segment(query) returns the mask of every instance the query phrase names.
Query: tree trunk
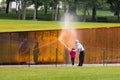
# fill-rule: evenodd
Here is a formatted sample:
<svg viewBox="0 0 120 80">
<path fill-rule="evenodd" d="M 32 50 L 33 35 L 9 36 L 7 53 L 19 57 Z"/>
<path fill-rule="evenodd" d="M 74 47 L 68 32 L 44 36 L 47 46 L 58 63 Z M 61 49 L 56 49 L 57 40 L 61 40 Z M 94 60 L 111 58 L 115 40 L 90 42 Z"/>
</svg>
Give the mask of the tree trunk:
<svg viewBox="0 0 120 80">
<path fill-rule="evenodd" d="M 117 12 L 118 12 L 117 16 L 118 18 L 118 22 L 120 22 L 120 6 L 118 1 L 117 8 Z"/>
<path fill-rule="evenodd" d="M 57 18 L 58 21 L 60 17 L 60 8 L 58 6 Z"/>
<path fill-rule="evenodd" d="M 45 14 L 47 14 L 47 6 L 45 6 Z"/>
<path fill-rule="evenodd" d="M 22 13 L 21 8 L 21 0 L 18 0 L 16 3 L 16 10 L 18 17 L 18 19 L 21 19 L 21 11 Z"/>
<path fill-rule="evenodd" d="M 64 13 L 68 12 L 67 11 L 67 8 L 65 4 L 64 6 Z"/>
<path fill-rule="evenodd" d="M 66 5 L 67 5 L 65 0 L 64 1 L 64 13 L 68 12 L 67 11 L 67 9 Z"/>
<path fill-rule="evenodd" d="M 77 0 L 74 0 L 74 14 L 76 15 L 77 4 Z"/>
<path fill-rule="evenodd" d="M 8 9 L 10 13 L 12 10 L 12 2 L 10 2 L 9 5 L 9 9 Z"/>
<path fill-rule="evenodd" d="M 26 4 L 25 0 L 21 0 L 22 6 L 22 20 L 25 20 L 26 18 Z"/>
<path fill-rule="evenodd" d="M 84 13 L 82 21 L 85 22 L 86 20 L 86 15 L 87 7 L 85 5 L 84 12 Z"/>
<path fill-rule="evenodd" d="M 36 15 L 37 11 L 35 5 L 34 8 L 33 20 L 37 20 Z"/>
<path fill-rule="evenodd" d="M 22 19 L 25 20 L 26 20 L 26 8 L 25 7 L 23 8 Z"/>
<path fill-rule="evenodd" d="M 52 17 L 54 21 L 57 21 L 57 3 L 54 7 L 53 5 Z"/>
<path fill-rule="evenodd" d="M 76 10 L 77 0 L 74 0 L 74 3 L 70 2 L 72 3 L 69 3 L 69 8 L 68 12 L 72 15 L 74 15 L 72 16 L 76 15 Z"/>
<path fill-rule="evenodd" d="M 52 19 L 54 22 L 54 13 L 55 15 L 54 10 L 54 5 L 52 8 Z"/>
<path fill-rule="evenodd" d="M 7 3 L 6 8 L 6 14 L 10 13 L 9 12 L 9 7 L 10 1 L 8 0 L 5 2 Z"/>
<path fill-rule="evenodd" d="M 119 12 L 117 16 L 118 18 L 118 22 L 120 22 L 120 14 Z"/>
<path fill-rule="evenodd" d="M 38 8 L 38 1 L 36 0 L 35 4 L 34 5 L 34 11 L 33 20 L 37 20 L 37 16 Z"/>
<path fill-rule="evenodd" d="M 94 5 L 92 9 L 92 21 L 96 21 L 96 6 Z"/>
<path fill-rule="evenodd" d="M 54 20 L 57 21 L 57 6 L 55 6 L 55 13 Z"/>
</svg>

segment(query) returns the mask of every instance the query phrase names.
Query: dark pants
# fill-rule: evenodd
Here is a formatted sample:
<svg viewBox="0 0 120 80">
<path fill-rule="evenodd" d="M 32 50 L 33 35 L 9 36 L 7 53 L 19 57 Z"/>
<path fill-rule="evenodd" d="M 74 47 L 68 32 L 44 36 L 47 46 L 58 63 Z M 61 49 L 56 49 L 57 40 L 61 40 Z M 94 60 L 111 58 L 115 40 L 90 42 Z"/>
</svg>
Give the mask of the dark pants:
<svg viewBox="0 0 120 80">
<path fill-rule="evenodd" d="M 81 51 L 79 55 L 79 62 L 78 66 L 82 66 L 84 61 L 84 53 L 85 55 L 84 51 Z"/>
<path fill-rule="evenodd" d="M 76 58 L 71 58 L 72 65 L 74 65 L 74 59 Z"/>
</svg>

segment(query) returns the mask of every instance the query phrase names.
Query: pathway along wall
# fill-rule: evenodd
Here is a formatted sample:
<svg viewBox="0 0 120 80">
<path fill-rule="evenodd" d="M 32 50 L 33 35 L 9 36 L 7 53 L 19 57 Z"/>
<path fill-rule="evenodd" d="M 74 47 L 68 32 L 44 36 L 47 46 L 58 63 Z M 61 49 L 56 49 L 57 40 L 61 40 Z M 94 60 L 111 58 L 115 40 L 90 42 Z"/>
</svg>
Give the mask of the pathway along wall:
<svg viewBox="0 0 120 80">
<path fill-rule="evenodd" d="M 59 63 L 63 63 L 67 64 L 70 63 L 70 58 L 69 53 L 63 45 L 58 41 L 58 37 L 60 36 L 61 30 L 54 30 L 50 31 L 43 31 L 25 32 L 18 32 L 4 33 L 0 33 L 0 64 L 25 64 L 29 62 L 34 63 L 34 59 L 35 57 L 38 61 L 35 63 L 40 63 L 38 64 L 45 63 L 56 63 L 56 61 Z M 120 28 L 95 28 L 91 29 L 79 29 L 77 30 L 77 34 L 79 34 L 78 38 L 85 48 L 85 63 L 116 63 L 120 62 L 120 36 L 119 38 L 120 32 Z M 37 41 L 39 44 L 38 43 L 39 55 L 37 51 L 35 51 L 36 55 L 34 55 L 34 50 L 37 50 L 34 48 L 36 43 Z M 22 44 L 24 44 L 23 48 L 21 51 L 20 46 Z M 78 63 L 78 54 L 76 58 L 76 63 Z M 24 42 L 23 42 L 25 39 L 25 45 Z M 24 46 L 27 45 L 27 47 Z"/>
</svg>

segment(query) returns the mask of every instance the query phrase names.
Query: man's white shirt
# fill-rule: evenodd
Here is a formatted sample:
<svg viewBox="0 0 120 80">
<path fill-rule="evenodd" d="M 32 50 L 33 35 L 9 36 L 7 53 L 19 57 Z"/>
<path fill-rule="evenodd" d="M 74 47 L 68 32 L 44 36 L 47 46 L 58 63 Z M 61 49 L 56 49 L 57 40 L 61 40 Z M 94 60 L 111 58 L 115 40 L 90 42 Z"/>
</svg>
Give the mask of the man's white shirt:
<svg viewBox="0 0 120 80">
<path fill-rule="evenodd" d="M 83 51 L 85 50 L 81 43 L 77 43 L 76 45 L 78 52 Z"/>
</svg>

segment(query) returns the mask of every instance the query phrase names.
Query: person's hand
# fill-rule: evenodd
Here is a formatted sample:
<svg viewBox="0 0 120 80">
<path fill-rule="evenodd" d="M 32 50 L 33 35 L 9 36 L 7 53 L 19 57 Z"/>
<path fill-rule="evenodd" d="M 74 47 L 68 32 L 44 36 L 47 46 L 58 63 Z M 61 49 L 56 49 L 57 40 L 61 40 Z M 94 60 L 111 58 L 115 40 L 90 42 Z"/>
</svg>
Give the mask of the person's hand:
<svg viewBox="0 0 120 80">
<path fill-rule="evenodd" d="M 78 49 L 78 53 L 80 53 L 80 49 Z"/>
</svg>

